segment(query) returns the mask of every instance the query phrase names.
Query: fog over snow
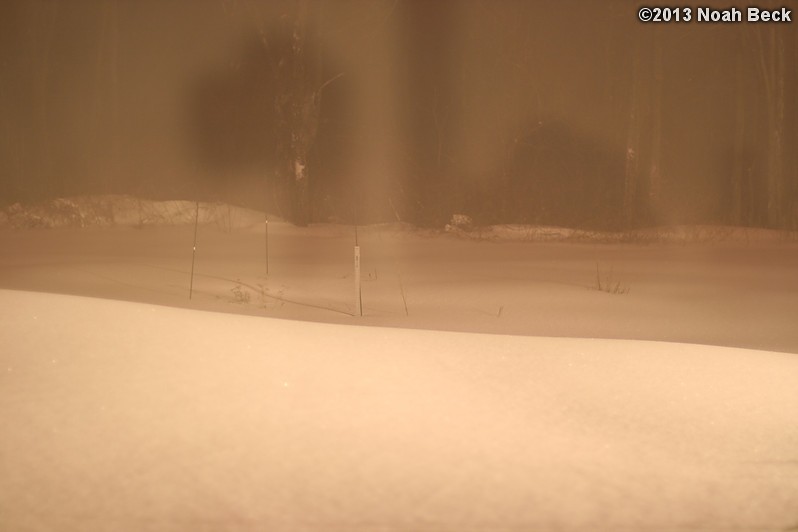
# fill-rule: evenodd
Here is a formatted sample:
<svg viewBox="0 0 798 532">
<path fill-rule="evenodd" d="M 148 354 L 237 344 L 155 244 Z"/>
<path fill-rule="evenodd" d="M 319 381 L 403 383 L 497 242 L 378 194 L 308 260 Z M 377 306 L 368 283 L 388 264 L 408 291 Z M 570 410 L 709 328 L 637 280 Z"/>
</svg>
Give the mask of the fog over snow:
<svg viewBox="0 0 798 532">
<path fill-rule="evenodd" d="M 416 532 L 639 531 L 798 532 L 798 97 L 798 21 L 798 1 L 750 1 L 763 17 L 726 24 L 703 21 L 749 7 L 727 0 L 641 8 L 641 0 L 182 0 L 1 0 L 0 5 L 0 532 Z"/>
<path fill-rule="evenodd" d="M 798 245 L 789 234 L 686 226 L 619 235 L 575 233 L 556 228 L 510 226 L 430 232 L 399 225 L 363 226 L 356 232 L 362 255 L 362 317 L 355 315 L 353 268 L 354 228 L 332 224 L 300 228 L 270 219 L 268 276 L 263 213 L 222 206 L 201 205 L 192 296 L 189 300 L 194 204 L 145 202 L 120 197 L 104 200 L 105 210 L 78 208 L 75 199 L 40 211 L 9 209 L 0 220 L 0 420 L 0 530 L 124 531 L 266 530 L 373 531 L 636 530 L 791 530 L 798 526 Z"/>
</svg>

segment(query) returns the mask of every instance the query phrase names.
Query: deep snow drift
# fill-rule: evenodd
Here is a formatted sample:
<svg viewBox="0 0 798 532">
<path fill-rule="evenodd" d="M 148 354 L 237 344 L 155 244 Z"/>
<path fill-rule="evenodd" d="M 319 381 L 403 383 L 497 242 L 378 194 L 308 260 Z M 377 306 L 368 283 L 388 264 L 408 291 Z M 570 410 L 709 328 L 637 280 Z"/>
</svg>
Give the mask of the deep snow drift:
<svg viewBox="0 0 798 532">
<path fill-rule="evenodd" d="M 537 338 L 330 325 L 205 312 L 81 297 L 2 291 L 0 401 L 3 435 L 0 441 L 0 512 L 3 530 L 124 531 L 269 530 L 643 530 L 781 530 L 798 523 L 798 424 L 798 359 L 796 355 L 692 345 L 628 341 Z"/>
<path fill-rule="evenodd" d="M 618 235 L 576 233 L 556 228 L 505 226 L 442 234 L 395 225 L 359 228 L 364 316 L 354 316 L 353 228 L 333 225 L 299 228 L 270 219 L 267 257 L 263 213 L 201 204 L 192 298 L 188 299 L 196 205 L 186 202 L 146 202 L 125 197 L 97 200 L 63 200 L 40 210 L 14 206 L 0 220 L 0 530 L 122 531 L 269 530 L 456 531 L 533 530 L 787 530 L 798 525 L 798 243 L 788 235 L 723 228 L 679 228 Z"/>
</svg>

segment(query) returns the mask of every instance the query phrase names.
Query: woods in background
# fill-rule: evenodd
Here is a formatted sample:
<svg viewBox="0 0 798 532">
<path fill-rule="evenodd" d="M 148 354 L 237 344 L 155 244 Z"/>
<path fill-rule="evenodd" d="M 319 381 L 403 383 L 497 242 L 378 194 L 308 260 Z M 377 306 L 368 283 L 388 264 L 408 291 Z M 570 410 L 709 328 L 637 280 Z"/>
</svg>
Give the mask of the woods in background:
<svg viewBox="0 0 798 532">
<path fill-rule="evenodd" d="M 209 0 L 193 3 L 145 3 L 102 0 L 74 5 L 14 0 L 0 6 L 0 200 L 5 204 L 49 197 L 93 193 L 129 193 L 159 197 L 202 197 L 266 208 L 301 225 L 325 220 L 360 221 L 400 220 L 437 227 L 461 211 L 480 223 L 530 223 L 613 229 L 675 223 L 719 223 L 793 229 L 798 227 L 798 98 L 798 40 L 793 24 L 641 24 L 633 2 L 440 0 L 339 0 Z"/>
</svg>

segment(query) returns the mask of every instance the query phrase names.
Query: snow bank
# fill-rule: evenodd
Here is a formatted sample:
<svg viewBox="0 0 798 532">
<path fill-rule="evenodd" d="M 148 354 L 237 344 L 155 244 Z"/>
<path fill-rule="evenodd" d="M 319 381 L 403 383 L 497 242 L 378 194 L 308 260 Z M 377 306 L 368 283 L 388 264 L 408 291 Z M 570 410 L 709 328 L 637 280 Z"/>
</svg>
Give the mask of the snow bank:
<svg viewBox="0 0 798 532">
<path fill-rule="evenodd" d="M 797 523 L 798 357 L 779 353 L 652 342 L 537 338 L 342 326 L 267 319 L 68 296 L 0 290 L 0 419 L 0 513 L 3 530 L 116 531 L 491 530 L 784 529 Z"/>
<path fill-rule="evenodd" d="M 696 225 L 692 226 L 665 226 L 618 232 L 594 231 L 560 227 L 517 224 L 507 224 L 476 226 L 468 215 L 454 214 L 450 223 L 445 225 L 443 232 L 465 238 L 479 240 L 533 242 L 580 242 L 649 244 L 666 243 L 747 242 L 755 241 L 764 242 L 797 241 L 797 232 L 725 226 Z M 72 227 L 113 226 L 168 226 L 194 223 L 197 212 L 197 202 L 182 200 L 156 201 L 121 195 L 106 195 L 55 199 L 35 205 L 13 204 L 0 213 L 0 226 L 19 229 Z M 200 202 L 198 216 L 200 224 L 213 224 L 224 230 L 261 228 L 266 217 L 263 212 L 225 204 Z M 419 230 L 406 223 L 374 225 L 380 231 L 412 231 L 418 234 L 432 235 L 441 233 Z M 349 231 L 348 226 L 340 226 L 339 233 Z M 326 231 L 330 231 L 329 224 L 319 224 Z M 278 217 L 270 215 L 270 220 L 277 221 Z"/>
<path fill-rule="evenodd" d="M 689 244 L 723 242 L 777 242 L 798 240 L 798 236 L 795 232 L 754 228 L 703 225 L 683 226 L 665 226 L 618 232 L 584 230 L 552 226 L 540 226 L 517 224 L 505 224 L 463 229 L 449 224 L 446 232 L 477 240 L 540 242 L 583 242 L 649 244 Z"/>
<path fill-rule="evenodd" d="M 141 199 L 129 196 L 107 195 L 109 196 L 90 196 L 70 198 L 60 198 L 34 205 L 12 204 L 0 215 L 0 226 L 6 225 L 16 229 L 72 227 L 89 227 L 118 225 L 127 226 L 177 225 L 194 223 L 196 216 L 201 224 L 214 224 L 225 230 L 247 228 L 264 223 L 264 214 L 254 210 L 222 204 L 179 200 L 159 201 Z"/>
</svg>

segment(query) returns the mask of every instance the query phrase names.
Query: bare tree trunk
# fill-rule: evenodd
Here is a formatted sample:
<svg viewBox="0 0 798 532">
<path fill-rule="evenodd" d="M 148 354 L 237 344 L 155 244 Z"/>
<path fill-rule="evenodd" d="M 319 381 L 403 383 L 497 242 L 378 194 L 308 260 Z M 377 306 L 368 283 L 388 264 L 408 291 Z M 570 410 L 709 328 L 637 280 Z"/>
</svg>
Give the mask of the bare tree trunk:
<svg viewBox="0 0 798 532">
<path fill-rule="evenodd" d="M 319 43 L 320 35 L 318 24 L 322 17 L 323 1 L 292 0 L 291 4 L 294 9 L 292 16 L 284 18 L 289 39 L 287 49 L 272 45 L 265 23 L 256 3 L 247 3 L 262 44 L 270 59 L 270 73 L 276 86 L 274 100 L 274 110 L 277 121 L 276 127 L 277 145 L 277 164 L 271 189 L 272 202 L 280 213 L 284 212 L 293 223 L 302 226 L 307 225 L 312 219 L 310 159 L 317 135 L 321 106 L 321 99 L 324 88 L 341 75 L 336 76 L 322 83 L 322 55 Z"/>
<path fill-rule="evenodd" d="M 94 116 L 95 142 L 102 149 L 96 150 L 97 154 L 92 162 L 93 180 L 102 192 L 106 193 L 110 192 L 111 186 L 110 182 L 111 174 L 116 174 L 118 155 L 118 79 L 117 61 L 118 53 L 117 0 L 108 0 L 102 7 L 98 40 L 95 79 Z"/>
<path fill-rule="evenodd" d="M 784 201 L 785 197 L 784 162 L 785 98 L 785 52 L 782 32 L 777 30 L 776 25 L 770 26 L 771 74 L 773 92 L 769 103 L 770 115 L 768 150 L 769 183 L 768 190 L 768 224 L 774 227 L 784 227 L 785 217 Z"/>
<path fill-rule="evenodd" d="M 111 107 L 110 128 L 111 126 L 110 139 L 111 145 L 110 152 L 111 162 L 109 170 L 114 183 L 119 183 L 119 178 L 118 174 L 120 166 L 119 161 L 120 154 L 119 137 L 119 71 L 118 67 L 119 45 L 119 10 L 118 0 L 111 0 L 110 15 L 110 59 L 109 70 L 111 85 L 110 95 L 111 103 Z"/>
<path fill-rule="evenodd" d="M 749 219 L 744 220 L 743 207 L 743 183 L 746 162 L 744 157 L 745 143 L 746 114 L 745 103 L 745 81 L 742 61 L 738 62 L 736 70 L 736 80 L 735 124 L 733 152 L 733 163 L 731 181 L 731 223 L 735 225 L 742 225 L 750 223 Z"/>
<path fill-rule="evenodd" d="M 37 41 L 32 44 L 37 53 L 37 59 L 40 67 L 34 88 L 38 107 L 36 116 L 38 144 L 33 151 L 37 160 L 35 164 L 40 178 L 50 178 L 57 175 L 57 181 L 51 184 L 51 192 L 58 194 L 64 194 L 63 172 L 53 171 L 52 156 L 50 147 L 49 113 L 50 55 L 55 25 L 58 13 L 58 2 L 47 2 L 39 6 L 42 10 L 38 15 L 37 25 L 38 32 L 34 33 L 34 37 Z"/>
<path fill-rule="evenodd" d="M 654 42 L 653 75 L 652 118 L 652 128 L 651 151 L 649 170 L 648 197 L 649 206 L 652 211 L 656 211 L 661 191 L 661 149 L 662 127 L 662 94 L 664 77 L 662 59 L 662 42 L 659 28 L 654 28 L 653 38 Z"/>
<path fill-rule="evenodd" d="M 306 78 L 306 67 L 304 63 L 307 50 L 308 0 L 297 0 L 297 13 L 294 22 L 292 37 L 292 65 L 291 132 L 291 154 L 293 177 L 293 216 L 295 224 L 303 226 L 308 224 L 310 216 L 308 172 L 308 155 L 311 142 L 310 132 L 304 118 L 311 119 L 315 114 L 312 108 L 314 102 L 308 100 L 308 84 Z"/>
<path fill-rule="evenodd" d="M 635 48 L 632 67 L 631 92 L 627 138 L 623 204 L 623 220 L 626 227 L 631 227 L 636 221 L 637 187 L 639 164 L 640 124 L 640 111 L 639 76 L 640 64 L 639 51 Z"/>
<path fill-rule="evenodd" d="M 767 174 L 766 179 L 767 213 L 767 224 L 771 227 L 784 227 L 785 211 L 783 204 L 785 199 L 784 166 L 784 156 L 783 143 L 785 127 L 784 115 L 785 105 L 785 55 L 783 35 L 773 24 L 770 28 L 754 27 L 757 40 L 759 55 L 759 61 L 766 97 L 768 135 L 767 140 Z"/>
<path fill-rule="evenodd" d="M 284 98 L 288 114 L 286 122 L 290 133 L 289 145 L 290 175 L 293 182 L 289 185 L 292 199 L 292 217 L 295 224 L 302 226 L 307 225 L 311 220 L 311 193 L 309 167 L 309 157 L 317 135 L 320 111 L 321 93 L 324 87 L 321 83 L 321 51 L 317 44 L 310 50 L 308 34 L 317 29 L 310 13 L 308 0 L 296 0 L 297 11 L 293 23 L 291 41 L 291 69 L 287 93 Z"/>
</svg>

